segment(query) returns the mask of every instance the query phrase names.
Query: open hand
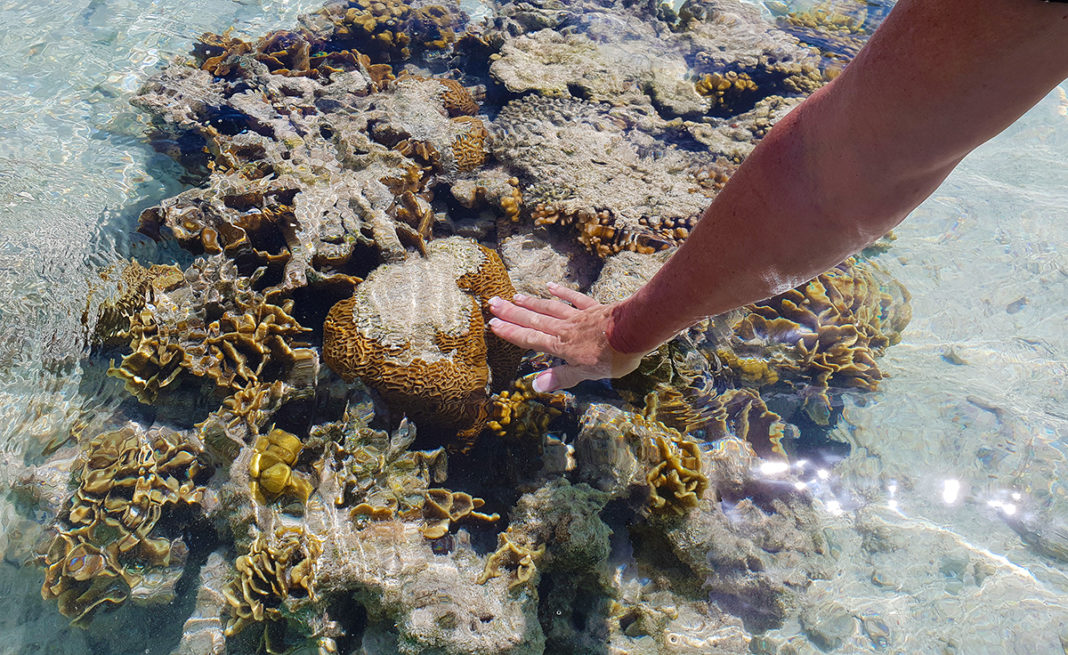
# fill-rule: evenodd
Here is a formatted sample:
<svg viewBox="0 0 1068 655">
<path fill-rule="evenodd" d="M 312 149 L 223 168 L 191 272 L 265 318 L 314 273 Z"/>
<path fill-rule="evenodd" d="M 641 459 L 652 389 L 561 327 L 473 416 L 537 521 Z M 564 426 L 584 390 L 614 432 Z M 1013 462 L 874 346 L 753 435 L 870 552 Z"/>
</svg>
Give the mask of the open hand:
<svg viewBox="0 0 1068 655">
<path fill-rule="evenodd" d="M 516 294 L 511 302 L 497 297 L 488 301 L 494 317 L 488 325 L 494 334 L 520 347 L 541 351 L 566 361 L 565 365 L 556 366 L 540 373 L 533 383 L 536 392 L 548 392 L 573 386 L 585 380 L 620 377 L 634 370 L 642 359 L 643 353 L 625 354 L 611 348 L 606 335 L 612 324 L 614 304 L 604 305 L 586 295 L 562 286 L 550 283 L 548 287 L 551 294 L 560 300 L 548 300 Z"/>
</svg>

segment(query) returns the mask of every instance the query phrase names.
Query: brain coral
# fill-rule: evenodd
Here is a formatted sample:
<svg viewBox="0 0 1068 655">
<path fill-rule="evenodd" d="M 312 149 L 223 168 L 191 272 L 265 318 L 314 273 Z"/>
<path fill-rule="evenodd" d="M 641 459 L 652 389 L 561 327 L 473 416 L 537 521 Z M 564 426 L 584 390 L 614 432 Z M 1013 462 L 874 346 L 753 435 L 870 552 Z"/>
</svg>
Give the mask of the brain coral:
<svg viewBox="0 0 1068 655">
<path fill-rule="evenodd" d="M 509 298 L 515 293 L 502 263 L 496 253 L 472 241 L 457 236 L 429 243 L 426 257 L 413 256 L 403 263 L 379 267 L 358 287 L 354 296 L 333 306 L 324 325 L 323 358 L 331 368 L 348 381 L 358 377 L 381 394 L 392 407 L 403 410 L 420 425 L 455 431 L 463 442 L 475 437 L 485 423 L 488 409 L 487 388 L 492 374 L 495 384 L 505 384 L 511 379 L 518 361 L 518 349 L 495 340 L 488 341 L 484 320 L 485 303 L 494 295 Z"/>
</svg>

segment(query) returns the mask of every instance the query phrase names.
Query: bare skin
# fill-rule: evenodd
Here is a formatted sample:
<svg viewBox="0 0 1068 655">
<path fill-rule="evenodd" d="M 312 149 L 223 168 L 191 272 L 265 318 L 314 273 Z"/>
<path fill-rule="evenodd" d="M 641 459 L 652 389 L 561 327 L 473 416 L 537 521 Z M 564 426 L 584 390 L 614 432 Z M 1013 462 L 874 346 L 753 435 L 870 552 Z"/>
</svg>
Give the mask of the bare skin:
<svg viewBox="0 0 1068 655">
<path fill-rule="evenodd" d="M 934 191 L 965 155 L 1006 128 L 1068 76 L 1068 5 L 1028 0 L 901 0 L 846 70 L 783 118 L 750 155 L 706 211 L 688 239 L 654 277 L 630 298 L 608 306 L 564 287 L 549 285 L 557 301 L 523 297 L 491 301 L 493 333 L 520 346 L 546 352 L 567 362 L 541 373 L 534 384 L 541 392 L 570 387 L 584 380 L 621 376 L 633 370 L 644 355 L 700 319 L 767 298 L 813 278 L 885 234 Z"/>
</svg>

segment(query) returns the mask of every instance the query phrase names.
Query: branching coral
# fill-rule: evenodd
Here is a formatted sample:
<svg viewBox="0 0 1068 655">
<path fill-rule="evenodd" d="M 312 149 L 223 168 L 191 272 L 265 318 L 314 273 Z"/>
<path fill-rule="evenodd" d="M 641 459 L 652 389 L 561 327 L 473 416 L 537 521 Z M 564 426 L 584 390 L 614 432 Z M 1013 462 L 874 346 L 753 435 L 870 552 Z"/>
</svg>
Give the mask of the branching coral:
<svg viewBox="0 0 1068 655">
<path fill-rule="evenodd" d="M 566 397 L 562 394 L 539 393 L 534 391 L 531 385 L 533 377 L 526 377 L 514 381 L 510 389 L 502 391 L 494 396 L 487 427 L 500 437 L 509 436 L 521 440 L 541 437 L 547 430 L 550 423 L 566 410 Z"/>
<path fill-rule="evenodd" d="M 283 602 L 292 597 L 315 598 L 314 589 L 317 561 L 323 549 L 320 538 L 300 528 L 280 528 L 270 536 L 258 534 L 246 553 L 236 559 L 237 578 L 223 591 L 232 612 L 225 631 L 227 637 L 237 634 L 251 623 L 278 620 L 282 616 L 279 608 Z"/>
<path fill-rule="evenodd" d="M 379 267 L 358 287 L 354 297 L 339 303 L 331 310 L 324 325 L 324 359 L 332 369 L 348 381 L 358 377 L 423 426 L 445 428 L 457 432 L 460 448 L 466 447 L 484 425 L 487 412 L 487 387 L 492 366 L 494 380 L 510 380 L 518 360 L 516 347 L 486 340 L 483 313 L 488 310 L 486 303 L 494 295 L 510 298 L 514 291 L 497 254 L 462 237 L 433 241 L 427 248 L 427 258 L 413 257 L 402 264 Z"/>
<path fill-rule="evenodd" d="M 87 625 L 95 611 L 108 604 L 119 605 L 131 596 L 143 602 L 169 602 L 174 596 L 174 585 L 184 569 L 186 549 L 182 539 L 164 536 L 177 534 L 201 506 L 206 491 L 203 485 L 211 471 L 202 460 L 200 447 L 177 433 L 160 428 L 144 432 L 132 424 L 117 431 L 102 433 L 88 443 L 78 478 L 79 487 L 57 520 L 57 532 L 44 558 L 46 569 L 42 597 L 58 600 L 60 611 L 76 624 Z"/>
</svg>

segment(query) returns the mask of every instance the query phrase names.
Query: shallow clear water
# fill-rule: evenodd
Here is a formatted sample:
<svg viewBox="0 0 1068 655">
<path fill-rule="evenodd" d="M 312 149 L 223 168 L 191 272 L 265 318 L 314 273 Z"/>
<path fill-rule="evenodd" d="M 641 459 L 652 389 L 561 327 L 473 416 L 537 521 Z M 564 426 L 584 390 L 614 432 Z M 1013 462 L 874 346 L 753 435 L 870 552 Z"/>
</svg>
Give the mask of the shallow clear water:
<svg viewBox="0 0 1068 655">
<path fill-rule="evenodd" d="M 881 261 L 913 294 L 913 320 L 900 343 L 879 364 L 890 375 L 879 392 L 858 398 L 832 436 L 853 446 L 845 459 L 815 478 L 831 541 L 841 550 L 835 577 L 815 584 L 808 597 L 841 604 L 858 617 L 876 617 L 890 632 L 893 652 L 1057 653 L 1068 643 L 1068 563 L 1033 545 L 1058 528 L 1063 558 L 1068 528 L 1068 311 L 1068 84 L 1064 84 L 1002 135 L 975 152 L 897 232 L 897 241 Z M 0 481 L 18 480 L 22 464 L 84 423 L 109 413 L 123 397 L 121 387 L 78 362 L 84 346 L 81 322 L 90 283 L 102 267 L 133 251 L 151 257 L 153 246 L 130 235 L 139 210 L 181 189 L 179 168 L 143 142 L 144 120 L 127 102 L 142 81 L 170 57 L 186 52 L 198 33 L 234 27 L 251 36 L 285 24 L 320 2 L 104 1 L 62 3 L 0 2 L 0 221 Z M 136 629 L 127 647 L 96 645 L 39 598 L 40 571 L 8 558 L 0 570 L 0 653 L 156 652 Z M 29 528 L 6 499 L 0 509 L 0 552 L 26 551 L 13 546 Z M 841 652 L 871 652 L 877 640 L 859 630 Z M 786 640 L 800 631 L 792 622 L 777 632 Z"/>
</svg>

